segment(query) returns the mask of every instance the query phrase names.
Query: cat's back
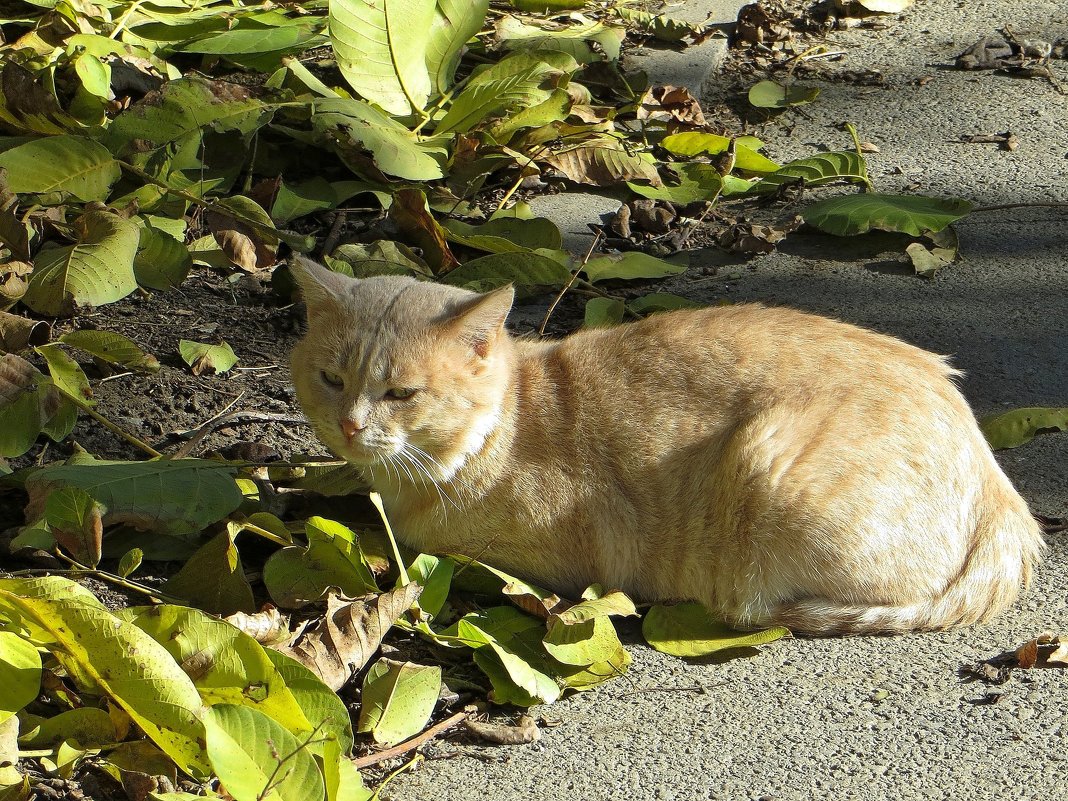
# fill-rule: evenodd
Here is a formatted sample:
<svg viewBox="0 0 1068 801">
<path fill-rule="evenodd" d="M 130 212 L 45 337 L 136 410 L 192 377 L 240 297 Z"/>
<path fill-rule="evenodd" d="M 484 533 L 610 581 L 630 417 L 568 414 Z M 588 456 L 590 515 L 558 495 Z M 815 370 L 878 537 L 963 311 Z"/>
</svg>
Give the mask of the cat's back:
<svg viewBox="0 0 1068 801">
<path fill-rule="evenodd" d="M 519 343 L 520 366 L 556 392 L 564 388 L 610 402 L 614 399 L 668 401 L 668 407 L 689 406 L 689 399 L 702 409 L 746 397 L 763 399 L 763 403 L 823 400 L 839 402 L 854 393 L 870 403 L 876 396 L 889 397 L 905 389 L 922 394 L 930 392 L 957 405 L 960 395 L 948 379 L 957 374 L 942 357 L 895 338 L 829 318 L 792 309 L 751 303 L 663 313 L 637 322 L 612 327 L 583 330 L 560 341 Z"/>
</svg>

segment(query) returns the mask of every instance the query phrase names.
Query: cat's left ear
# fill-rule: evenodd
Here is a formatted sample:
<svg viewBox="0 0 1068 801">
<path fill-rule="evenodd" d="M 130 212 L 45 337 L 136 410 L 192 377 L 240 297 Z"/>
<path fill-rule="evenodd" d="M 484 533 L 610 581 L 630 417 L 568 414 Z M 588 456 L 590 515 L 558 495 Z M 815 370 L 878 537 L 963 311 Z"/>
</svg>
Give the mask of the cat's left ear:
<svg viewBox="0 0 1068 801">
<path fill-rule="evenodd" d="M 325 309 L 335 306 L 338 298 L 343 296 L 353 283 L 354 279 L 332 271 L 325 267 L 298 254 L 294 254 L 289 261 L 289 269 L 300 290 L 310 318 Z"/>
<path fill-rule="evenodd" d="M 458 331 L 462 340 L 468 343 L 479 357 L 485 358 L 498 338 L 505 335 L 504 324 L 514 300 L 514 289 L 510 284 L 485 294 L 476 296 L 460 305 L 450 316 L 449 325 Z"/>
</svg>

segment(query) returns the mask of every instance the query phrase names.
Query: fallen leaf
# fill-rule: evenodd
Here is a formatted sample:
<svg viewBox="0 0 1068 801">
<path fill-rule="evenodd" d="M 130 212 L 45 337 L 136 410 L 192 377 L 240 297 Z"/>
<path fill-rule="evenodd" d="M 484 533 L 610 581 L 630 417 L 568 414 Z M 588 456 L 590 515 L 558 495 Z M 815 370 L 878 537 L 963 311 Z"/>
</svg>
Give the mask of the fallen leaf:
<svg viewBox="0 0 1068 801">
<path fill-rule="evenodd" d="M 762 254 L 774 251 L 777 243 L 781 241 L 791 232 L 797 229 L 802 221 L 799 216 L 776 225 L 753 224 L 741 219 L 718 236 L 717 243 L 720 247 L 733 252 Z"/>
<path fill-rule="evenodd" d="M 218 345 L 210 345 L 187 340 L 180 340 L 179 345 L 180 355 L 196 376 L 220 374 L 227 372 L 238 362 L 238 358 L 229 344 L 223 341 Z"/>
<path fill-rule="evenodd" d="M 706 124 L 699 101 L 691 95 L 687 88 L 669 85 L 653 87 L 647 91 L 640 101 L 636 110 L 636 115 L 639 120 L 673 122 L 696 127 L 702 127 Z"/>
<path fill-rule="evenodd" d="M 538 741 L 540 737 L 540 731 L 533 717 L 524 714 L 520 716 L 515 725 L 510 725 L 476 721 L 469 718 L 465 719 L 464 726 L 468 731 L 481 739 L 495 744 L 508 745 L 524 744 Z"/>
<path fill-rule="evenodd" d="M 320 622 L 302 633 L 293 645 L 276 649 L 293 658 L 314 672 L 333 690 L 340 690 L 353 674 L 364 666 L 378 648 L 386 632 L 415 602 L 422 590 L 418 584 L 413 583 L 379 595 L 370 595 L 355 599 L 347 599 L 332 593 L 327 597 L 327 612 Z"/>
<path fill-rule="evenodd" d="M 662 181 L 653 162 L 640 153 L 632 150 L 624 143 L 612 137 L 601 137 L 585 141 L 579 145 L 544 157 L 540 160 L 556 169 L 570 180 L 576 183 L 598 186 L 614 186 L 623 181 L 643 180 L 654 186 L 662 186 Z"/>
<path fill-rule="evenodd" d="M 1027 669 L 1031 669 L 1036 665 L 1038 657 L 1038 644 L 1037 639 L 1030 641 L 1019 647 L 1016 651 L 1017 664 L 1020 668 Z"/>
<path fill-rule="evenodd" d="M 400 189 L 394 195 L 388 213 L 388 218 L 397 228 L 405 239 L 421 249 L 423 258 L 436 275 L 442 275 L 458 267 L 460 263 L 453 254 L 446 241 L 445 232 L 429 212 L 425 195 L 417 189 Z"/>
<path fill-rule="evenodd" d="M 226 621 L 264 645 L 271 645 L 282 642 L 288 639 L 290 635 L 289 626 L 289 617 L 281 613 L 278 608 L 271 604 L 265 604 L 264 608 L 258 612 L 250 614 L 240 611 L 224 617 Z"/>
<path fill-rule="evenodd" d="M 269 214 L 253 200 L 242 196 L 233 196 L 218 202 L 206 215 L 207 224 L 215 240 L 231 262 L 240 269 L 251 273 L 271 267 L 276 261 L 278 240 L 264 233 L 263 228 L 273 228 L 274 224 Z M 245 218 L 258 222 L 261 226 L 253 227 L 240 218 Z"/>
<path fill-rule="evenodd" d="M 0 350 L 8 353 L 12 353 L 47 343 L 51 334 L 51 327 L 47 322 L 28 319 L 24 317 L 0 311 Z"/>
<path fill-rule="evenodd" d="M 371 734 L 376 743 L 388 745 L 402 741 L 418 733 L 426 726 L 438 698 L 441 687 L 441 668 L 437 666 L 426 666 L 408 662 L 400 662 L 382 658 L 368 670 L 363 683 L 357 732 Z"/>
</svg>

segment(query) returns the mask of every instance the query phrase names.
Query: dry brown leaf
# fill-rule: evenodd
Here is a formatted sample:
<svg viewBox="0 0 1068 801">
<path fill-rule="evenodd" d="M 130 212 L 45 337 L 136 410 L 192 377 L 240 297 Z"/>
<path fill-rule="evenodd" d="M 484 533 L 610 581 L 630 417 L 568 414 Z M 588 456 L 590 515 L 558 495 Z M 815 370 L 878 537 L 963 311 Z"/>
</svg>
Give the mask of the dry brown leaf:
<svg viewBox="0 0 1068 801">
<path fill-rule="evenodd" d="M 276 261 L 276 246 L 266 243 L 251 227 L 229 215 L 209 211 L 206 216 L 208 227 L 214 238 L 229 260 L 240 269 L 250 273 L 273 266 Z"/>
<path fill-rule="evenodd" d="M 1030 641 L 1019 647 L 1016 651 L 1016 655 L 1018 666 L 1025 669 L 1031 669 L 1036 665 L 1038 657 L 1038 644 L 1037 639 Z"/>
<path fill-rule="evenodd" d="M 638 120 L 675 122 L 690 126 L 705 126 L 705 120 L 700 104 L 685 87 L 665 86 L 651 87 L 642 98 L 635 113 Z"/>
<path fill-rule="evenodd" d="M 736 32 L 736 41 L 751 44 L 764 44 L 787 41 L 793 37 L 793 32 L 789 26 L 789 21 L 774 18 L 759 2 L 744 6 L 738 13 Z"/>
<path fill-rule="evenodd" d="M 51 333 L 50 325 L 43 321 L 32 320 L 19 316 L 0 311 L 0 350 L 10 353 L 20 351 L 28 347 L 42 345 L 49 341 Z"/>
<path fill-rule="evenodd" d="M 403 238 L 413 245 L 421 249 L 423 258 L 436 275 L 442 275 L 459 266 L 459 262 L 453 254 L 446 241 L 444 231 L 427 209 L 425 196 L 421 191 L 414 189 L 400 189 L 394 195 L 388 213 L 388 218 L 397 228 Z"/>
<path fill-rule="evenodd" d="M 281 652 L 297 660 L 314 672 L 335 692 L 347 683 L 354 673 L 363 667 L 379 647 L 386 632 L 415 602 L 422 590 L 420 585 L 411 583 L 403 587 L 382 594 L 350 599 L 331 593 L 327 599 L 327 612 L 319 623 L 303 631 L 294 645 L 276 648 Z"/>
<path fill-rule="evenodd" d="M 778 243 L 801 224 L 801 217 L 796 218 L 777 225 L 767 225 L 753 224 L 741 219 L 721 234 L 718 239 L 719 246 L 734 252 L 751 253 L 767 253 L 773 251 Z"/>
<path fill-rule="evenodd" d="M 552 614 L 558 614 L 573 605 L 570 601 L 561 598 L 555 594 L 540 596 L 532 592 L 532 587 L 521 582 L 510 582 L 502 588 L 502 593 L 519 609 L 543 620 L 548 620 Z"/>
<path fill-rule="evenodd" d="M 641 158 L 638 153 L 628 150 L 624 144 L 612 137 L 603 137 L 599 139 L 589 140 L 578 146 L 549 155 L 541 160 L 561 173 L 570 180 L 576 183 L 607 187 L 616 186 L 625 181 L 646 181 L 653 186 L 661 186 L 662 182 L 655 165 Z"/>
<path fill-rule="evenodd" d="M 260 643 L 269 646 L 286 641 L 290 638 L 289 623 L 289 616 L 282 614 L 273 604 L 266 604 L 262 610 L 253 614 L 237 612 L 223 618 L 228 622 Z"/>
<path fill-rule="evenodd" d="M 524 744 L 534 742 L 540 739 L 540 731 L 534 719 L 528 715 L 521 715 L 516 725 L 496 724 L 465 719 L 464 727 L 469 731 L 485 741 L 497 744 L 508 745 Z"/>
</svg>

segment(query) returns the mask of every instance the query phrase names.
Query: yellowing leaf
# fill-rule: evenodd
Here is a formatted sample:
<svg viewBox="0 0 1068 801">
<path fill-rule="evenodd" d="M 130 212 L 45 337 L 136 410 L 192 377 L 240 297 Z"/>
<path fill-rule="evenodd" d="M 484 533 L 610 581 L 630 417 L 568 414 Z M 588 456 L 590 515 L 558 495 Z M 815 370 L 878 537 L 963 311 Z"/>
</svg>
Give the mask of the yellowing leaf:
<svg viewBox="0 0 1068 801">
<path fill-rule="evenodd" d="M 706 608 L 698 603 L 683 603 L 672 606 L 653 605 L 643 620 L 642 633 L 646 640 L 654 649 L 671 655 L 689 658 L 705 656 L 722 650 L 762 645 L 780 639 L 790 632 L 781 626 L 750 633 L 737 632 L 724 623 L 713 619 Z"/>
<path fill-rule="evenodd" d="M 418 733 L 426 726 L 437 700 L 441 684 L 441 668 L 436 666 L 423 666 L 408 662 L 403 663 L 381 658 L 368 670 L 363 685 L 358 732 L 365 733 L 370 732 L 377 743 L 394 744 Z"/>
<path fill-rule="evenodd" d="M 229 794 L 237 801 L 292 801 L 296 799 L 322 799 L 325 793 L 323 779 L 310 749 L 301 746 L 301 741 L 271 718 L 247 706 L 220 704 L 210 708 L 205 715 L 207 751 L 212 767 Z"/>
<path fill-rule="evenodd" d="M 227 372 L 238 362 L 238 358 L 229 344 L 224 341 L 217 345 L 212 345 L 186 340 L 179 340 L 179 352 L 183 359 L 190 367 L 194 375 L 206 375 L 221 374 Z"/>
<path fill-rule="evenodd" d="M 202 745 L 205 732 L 200 721 L 203 705 L 195 686 L 164 648 L 135 626 L 123 622 L 95 601 L 89 602 L 83 589 L 72 582 L 60 579 L 33 583 L 18 579 L 0 579 L 0 610 L 17 625 L 23 628 L 31 641 L 49 648 L 78 685 L 104 692 L 127 712 L 148 736 L 183 769 L 202 777 L 208 772 Z"/>
<path fill-rule="evenodd" d="M 4 722 L 36 698 L 40 689 L 42 664 L 40 654 L 35 647 L 17 634 L 10 631 L 0 631 L 0 723 Z"/>
</svg>

